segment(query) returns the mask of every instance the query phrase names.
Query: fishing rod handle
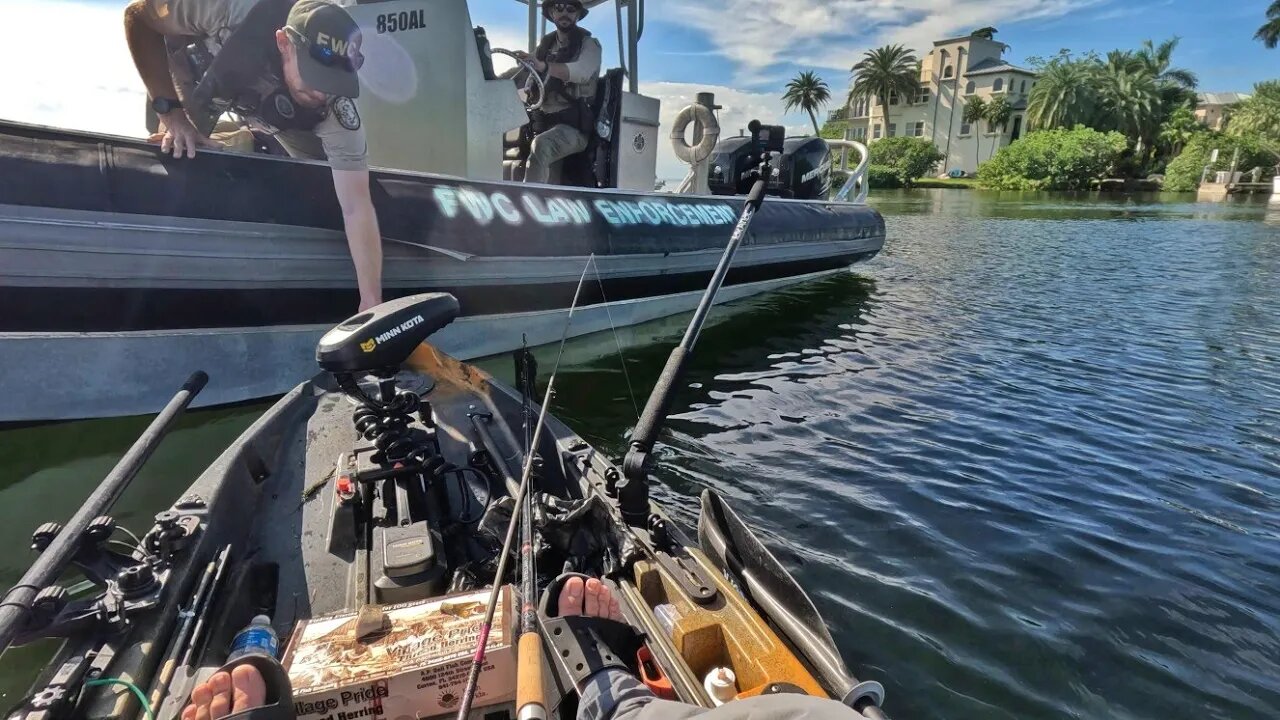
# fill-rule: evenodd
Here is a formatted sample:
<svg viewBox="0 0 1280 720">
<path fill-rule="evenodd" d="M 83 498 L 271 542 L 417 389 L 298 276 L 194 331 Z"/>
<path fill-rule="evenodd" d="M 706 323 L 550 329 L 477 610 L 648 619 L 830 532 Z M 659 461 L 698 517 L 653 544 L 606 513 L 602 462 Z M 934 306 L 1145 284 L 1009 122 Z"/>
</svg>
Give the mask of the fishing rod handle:
<svg viewBox="0 0 1280 720">
<path fill-rule="evenodd" d="M 518 644 L 517 681 L 516 696 L 517 720 L 546 720 L 547 716 L 543 679 L 543 647 L 537 631 L 524 633 L 519 639 Z"/>
</svg>

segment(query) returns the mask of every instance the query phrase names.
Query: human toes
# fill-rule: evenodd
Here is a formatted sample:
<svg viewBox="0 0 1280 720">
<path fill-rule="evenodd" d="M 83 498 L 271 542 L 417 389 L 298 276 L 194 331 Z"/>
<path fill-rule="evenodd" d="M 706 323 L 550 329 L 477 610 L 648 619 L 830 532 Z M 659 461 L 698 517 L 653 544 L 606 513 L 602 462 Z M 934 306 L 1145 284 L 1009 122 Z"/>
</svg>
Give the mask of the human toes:
<svg viewBox="0 0 1280 720">
<path fill-rule="evenodd" d="M 584 582 L 582 578 L 577 576 L 568 578 L 561 590 L 558 603 L 560 616 L 575 615 L 581 615 L 583 610 Z"/>
<path fill-rule="evenodd" d="M 233 668 L 230 679 L 232 704 L 232 712 L 238 712 L 262 706 L 266 703 L 266 691 L 265 682 L 259 670 L 252 665 L 244 664 Z"/>
</svg>

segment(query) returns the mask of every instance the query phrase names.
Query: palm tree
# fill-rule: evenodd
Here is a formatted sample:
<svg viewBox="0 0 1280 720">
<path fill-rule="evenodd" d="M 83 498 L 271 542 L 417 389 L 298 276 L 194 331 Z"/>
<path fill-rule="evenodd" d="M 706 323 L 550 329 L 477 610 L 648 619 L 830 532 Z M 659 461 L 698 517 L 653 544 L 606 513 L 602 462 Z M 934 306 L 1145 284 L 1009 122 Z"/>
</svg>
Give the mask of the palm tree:
<svg viewBox="0 0 1280 720">
<path fill-rule="evenodd" d="M 995 35 L 998 31 L 996 28 L 989 26 L 975 30 L 969 34 L 970 36 L 989 40 L 993 40 Z"/>
<path fill-rule="evenodd" d="M 980 161 L 980 145 L 981 135 L 978 123 L 985 118 L 987 105 L 981 96 L 975 96 L 967 99 L 962 116 L 962 122 L 972 126 L 971 132 L 975 135 L 976 142 L 975 155 L 975 167 Z"/>
<path fill-rule="evenodd" d="M 1196 133 L 1207 131 L 1206 128 L 1197 121 L 1191 108 L 1186 106 L 1175 108 L 1169 118 L 1162 125 L 1156 141 L 1167 151 L 1167 156 L 1172 158 L 1177 156 Z"/>
<path fill-rule="evenodd" d="M 908 98 L 915 94 L 919 86 L 920 70 L 918 58 L 902 45 L 893 45 L 867 51 L 861 60 L 850 69 L 854 76 L 851 95 L 868 98 L 878 96 L 883 111 L 886 137 L 889 123 L 889 101 L 891 94 L 896 92 L 900 97 Z"/>
<path fill-rule="evenodd" d="M 1054 60 L 1044 67 L 1029 95 L 1026 117 L 1029 128 L 1034 129 L 1065 127 L 1069 128 L 1081 123 L 1088 123 L 1095 114 L 1094 61 L 1082 60 Z"/>
<path fill-rule="evenodd" d="M 1266 148 L 1274 153 L 1280 153 L 1280 79 L 1255 84 L 1253 96 L 1232 106 L 1230 110 L 1230 120 L 1225 132 L 1234 135 L 1252 135 L 1260 139 Z"/>
<path fill-rule="evenodd" d="M 1199 82 L 1195 73 L 1187 69 L 1171 67 L 1173 53 L 1181 39 L 1175 36 L 1155 46 L 1151 40 L 1145 40 L 1141 49 L 1132 55 L 1136 63 L 1152 76 L 1157 83 L 1176 85 L 1187 90 L 1194 90 Z M 1277 7 L 1280 7 L 1280 0 L 1277 0 Z"/>
<path fill-rule="evenodd" d="M 999 133 L 1003 133 L 1013 113 L 1013 107 L 1005 94 L 993 98 L 986 106 L 983 115 L 989 130 L 999 129 Z M 993 155 L 999 144 L 999 137 L 993 142 L 989 157 Z"/>
<path fill-rule="evenodd" d="M 1268 8 L 1266 12 L 1267 22 L 1259 28 L 1254 38 L 1264 43 L 1264 46 L 1269 49 L 1275 49 L 1280 42 L 1280 0 L 1274 0 Z"/>
<path fill-rule="evenodd" d="M 787 83 L 785 92 L 782 98 L 785 103 L 784 110 L 789 111 L 794 108 L 798 108 L 810 114 L 816 136 L 820 134 L 815 112 L 830 100 L 830 92 L 827 83 L 811 71 L 804 71 Z"/>
<path fill-rule="evenodd" d="M 1135 152 L 1146 159 L 1146 151 L 1150 146 L 1161 121 L 1161 95 L 1154 79 L 1147 71 L 1136 54 L 1114 51 L 1108 55 L 1108 61 L 1098 69 L 1096 79 L 1100 113 L 1099 120 L 1095 125 L 1102 125 L 1101 129 L 1114 129 L 1136 140 Z"/>
</svg>

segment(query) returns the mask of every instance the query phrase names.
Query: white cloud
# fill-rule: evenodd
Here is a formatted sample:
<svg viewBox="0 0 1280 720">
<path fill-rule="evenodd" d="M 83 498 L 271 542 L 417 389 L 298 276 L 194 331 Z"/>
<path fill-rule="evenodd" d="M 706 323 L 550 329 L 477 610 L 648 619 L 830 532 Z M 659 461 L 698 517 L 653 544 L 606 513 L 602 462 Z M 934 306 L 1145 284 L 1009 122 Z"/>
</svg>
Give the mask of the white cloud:
<svg viewBox="0 0 1280 720">
<path fill-rule="evenodd" d="M 146 95 L 123 37 L 122 25 L 123 7 L 57 0 L 5 0 L 5 22 L 13 28 L 43 28 L 54 22 L 57 26 L 56 39 L 46 32 L 17 32 L 8 37 L 9 67 L 0 76 L 0 117 L 10 120 L 130 136 L 145 136 Z M 14 65 L 17 60 L 25 61 L 25 66 Z"/>
<path fill-rule="evenodd" d="M 927 52 L 935 40 L 959 35 L 984 26 L 1038 18 L 1057 17 L 1105 0 L 830 0 L 808 4 L 762 0 L 727 0 L 715 4 L 699 0 L 658 0 L 659 8 L 651 13 L 656 17 L 677 18 L 703 32 L 719 54 L 733 62 L 739 71 L 737 82 L 754 84 L 757 72 L 784 63 L 847 71 L 865 48 L 901 43 L 919 52 Z"/>
</svg>

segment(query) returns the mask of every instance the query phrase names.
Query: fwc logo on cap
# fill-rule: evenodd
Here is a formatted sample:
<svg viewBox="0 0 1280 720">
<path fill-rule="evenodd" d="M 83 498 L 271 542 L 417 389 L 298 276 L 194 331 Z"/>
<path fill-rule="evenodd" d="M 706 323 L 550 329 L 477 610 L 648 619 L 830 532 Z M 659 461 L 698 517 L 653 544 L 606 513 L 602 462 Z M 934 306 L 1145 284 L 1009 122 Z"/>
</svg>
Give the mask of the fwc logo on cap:
<svg viewBox="0 0 1280 720">
<path fill-rule="evenodd" d="M 350 41 L 335 37 L 325 32 L 319 32 L 316 38 L 316 44 L 318 47 L 331 49 L 337 54 L 342 55 L 346 55 L 351 45 Z"/>
</svg>

